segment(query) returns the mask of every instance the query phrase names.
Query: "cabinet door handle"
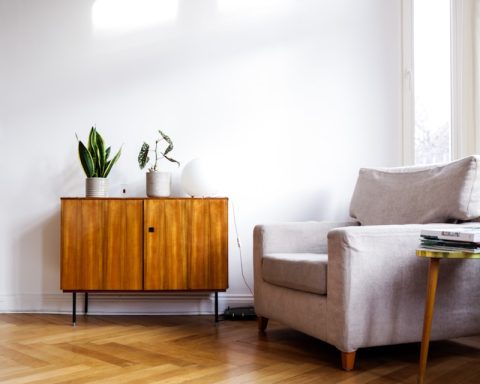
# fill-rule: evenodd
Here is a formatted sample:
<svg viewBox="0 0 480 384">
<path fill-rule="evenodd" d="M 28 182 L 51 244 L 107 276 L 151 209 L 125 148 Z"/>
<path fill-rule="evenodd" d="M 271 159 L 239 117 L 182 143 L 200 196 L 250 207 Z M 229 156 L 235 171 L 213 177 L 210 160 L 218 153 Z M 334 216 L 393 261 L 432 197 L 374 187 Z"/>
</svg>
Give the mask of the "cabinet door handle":
<svg viewBox="0 0 480 384">
<path fill-rule="evenodd" d="M 153 233 L 155 231 L 154 228 L 155 227 L 149 227 L 148 229 L 148 233 L 149 232 Z"/>
</svg>

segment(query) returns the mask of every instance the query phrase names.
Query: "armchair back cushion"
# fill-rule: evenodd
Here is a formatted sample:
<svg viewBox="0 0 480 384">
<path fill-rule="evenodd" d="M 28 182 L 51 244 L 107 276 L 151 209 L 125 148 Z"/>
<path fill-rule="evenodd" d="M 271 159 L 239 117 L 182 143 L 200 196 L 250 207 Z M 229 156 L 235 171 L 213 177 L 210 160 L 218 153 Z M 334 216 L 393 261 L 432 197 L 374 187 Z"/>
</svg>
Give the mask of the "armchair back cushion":
<svg viewBox="0 0 480 384">
<path fill-rule="evenodd" d="M 409 224 L 417 224 L 458 221 L 468 221 L 480 217 L 480 177 L 478 177 L 480 156 L 471 156 L 446 164 L 438 165 L 403 167 L 384 169 L 372 169 L 364 168 L 360 169 L 350 207 L 350 215 L 364 225 Z"/>
</svg>

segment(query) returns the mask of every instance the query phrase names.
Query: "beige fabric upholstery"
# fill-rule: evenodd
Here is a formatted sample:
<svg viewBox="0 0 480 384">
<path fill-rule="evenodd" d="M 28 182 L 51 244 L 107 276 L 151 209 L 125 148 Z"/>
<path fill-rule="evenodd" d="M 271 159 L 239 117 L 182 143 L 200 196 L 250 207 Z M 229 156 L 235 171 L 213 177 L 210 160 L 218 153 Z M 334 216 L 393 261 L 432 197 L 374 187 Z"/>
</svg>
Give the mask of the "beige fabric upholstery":
<svg viewBox="0 0 480 384">
<path fill-rule="evenodd" d="M 421 340 L 427 280 L 428 260 L 415 256 L 415 251 L 418 247 L 421 225 L 387 225 L 335 229 L 328 234 L 329 248 L 329 263 L 327 313 L 327 341 L 337 346 L 340 350 L 351 351 L 361 347 L 413 342 Z M 478 304 L 480 297 L 480 260 L 444 260 L 441 262 L 431 339 L 446 339 L 480 333 L 480 308 Z"/>
<path fill-rule="evenodd" d="M 272 284 L 311 293 L 322 294 L 327 294 L 327 254 L 297 253 L 293 253 L 284 254 L 274 253 L 264 255 L 262 262 L 262 276 L 265 281 Z"/>
<path fill-rule="evenodd" d="M 287 288 L 271 284 L 265 281 L 262 276 L 262 267 L 263 255 L 274 253 L 280 253 L 281 249 L 289 253 L 325 253 L 327 249 L 327 233 L 332 229 L 349 225 L 357 225 L 357 222 L 300 222 L 296 223 L 286 223 L 256 226 L 254 230 L 254 290 L 255 310 L 258 315 L 278 320 L 285 324 L 322 340 L 326 340 L 326 322 L 327 296 Z"/>
<path fill-rule="evenodd" d="M 422 225 L 357 226 L 353 222 L 350 227 L 338 222 L 339 228 L 334 229 L 335 223 L 287 223 L 272 225 L 259 225 L 254 228 L 254 244 L 255 308 L 257 315 L 272 319 L 336 346 L 340 351 L 349 352 L 365 347 L 420 341 L 422 328 L 427 279 L 428 260 L 415 255 Z M 446 339 L 480 333 L 480 260 L 442 260 L 441 265 L 431 339 Z M 327 295 L 316 294 L 273 284 L 265 280 L 262 275 L 262 265 L 266 249 L 276 249 L 275 241 L 280 238 L 287 244 L 288 234 L 295 234 L 302 227 L 306 237 L 317 237 L 318 248 L 328 245 Z M 292 238 L 292 244 L 302 245 Z M 288 252 L 295 252 L 294 248 L 290 247 Z M 441 224 L 450 227 L 455 224 Z M 436 227 L 440 224 L 430 224 Z"/>
<path fill-rule="evenodd" d="M 364 225 L 401 224 L 444 222 L 451 222 L 455 220 L 471 220 L 480 216 L 480 179 L 479 174 L 480 156 L 471 156 L 460 160 L 446 164 L 418 167 L 409 167 L 385 169 L 360 169 L 358 178 L 350 205 L 350 215 Z"/>
<path fill-rule="evenodd" d="M 421 229 L 427 226 L 439 227 L 439 224 L 423 224 L 429 221 L 470 220 L 480 216 L 479 176 L 477 172 L 479 157 L 473 156 L 447 165 L 384 170 L 361 170 L 351 205 L 352 215 L 364 224 L 385 224 L 381 225 L 361 225 L 357 222 L 329 223 L 318 222 L 288 223 L 256 226 L 254 230 L 254 288 L 255 310 L 258 315 L 279 321 L 286 325 L 332 344 L 345 353 L 364 347 L 420 341 L 422 328 L 427 279 L 428 259 L 415 256 Z M 441 260 L 431 339 L 446 339 L 480 333 L 480 260 Z M 447 227 L 454 227 L 467 224 L 440 224 Z M 327 253 L 327 265 L 322 261 Z M 326 290 L 322 287 L 326 278 Z M 315 268 L 308 265 L 314 262 Z"/>
</svg>

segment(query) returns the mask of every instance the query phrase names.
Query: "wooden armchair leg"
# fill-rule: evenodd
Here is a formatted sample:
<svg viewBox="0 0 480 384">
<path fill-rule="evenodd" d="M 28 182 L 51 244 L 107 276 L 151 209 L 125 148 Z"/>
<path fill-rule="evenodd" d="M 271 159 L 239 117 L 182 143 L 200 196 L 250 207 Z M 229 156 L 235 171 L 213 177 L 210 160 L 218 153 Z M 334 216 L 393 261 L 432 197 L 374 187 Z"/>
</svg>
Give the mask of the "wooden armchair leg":
<svg viewBox="0 0 480 384">
<path fill-rule="evenodd" d="M 341 357 L 342 369 L 348 371 L 353 370 L 354 368 L 356 353 L 356 351 L 350 352 L 345 352 L 341 351 Z"/>
<path fill-rule="evenodd" d="M 269 319 L 261 316 L 259 316 L 258 319 L 258 330 L 261 332 L 265 332 L 266 328 L 267 328 L 268 322 Z"/>
</svg>

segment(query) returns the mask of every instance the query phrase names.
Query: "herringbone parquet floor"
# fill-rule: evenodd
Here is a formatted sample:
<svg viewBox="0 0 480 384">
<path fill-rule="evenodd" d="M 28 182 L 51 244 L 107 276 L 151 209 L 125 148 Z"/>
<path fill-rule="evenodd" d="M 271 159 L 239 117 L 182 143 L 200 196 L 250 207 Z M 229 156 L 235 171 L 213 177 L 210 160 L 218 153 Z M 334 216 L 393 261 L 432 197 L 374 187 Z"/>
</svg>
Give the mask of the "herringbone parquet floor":
<svg viewBox="0 0 480 384">
<path fill-rule="evenodd" d="M 339 352 L 333 347 L 274 322 L 269 325 L 267 335 L 258 335 L 255 321 L 223 321 L 215 325 L 211 316 L 97 316 L 79 317 L 77 327 L 70 326 L 70 317 L 62 315 L 2 314 L 0 318 L 0 383 L 46 383 L 50 384 L 81 383 L 280 383 L 286 384 L 327 383 L 358 384 L 403 383 L 416 383 L 418 344 L 363 349 L 357 352 L 357 370 L 350 372 L 339 370 Z M 447 384 L 480 384 L 480 336 L 457 340 L 432 343 L 427 372 L 427 383 Z"/>
</svg>

